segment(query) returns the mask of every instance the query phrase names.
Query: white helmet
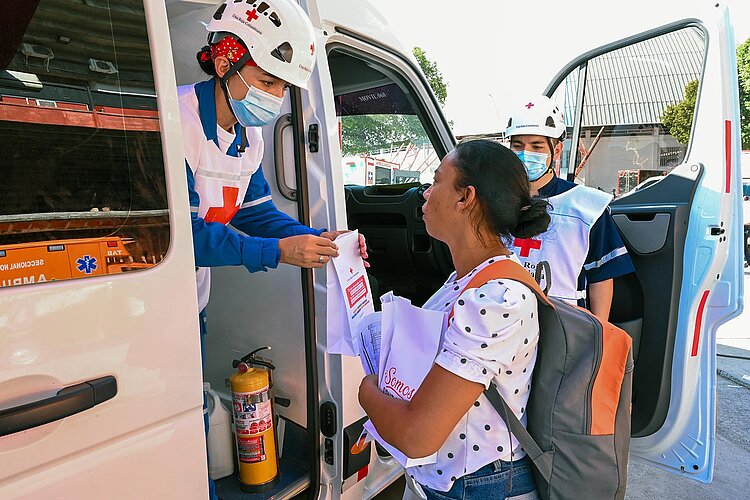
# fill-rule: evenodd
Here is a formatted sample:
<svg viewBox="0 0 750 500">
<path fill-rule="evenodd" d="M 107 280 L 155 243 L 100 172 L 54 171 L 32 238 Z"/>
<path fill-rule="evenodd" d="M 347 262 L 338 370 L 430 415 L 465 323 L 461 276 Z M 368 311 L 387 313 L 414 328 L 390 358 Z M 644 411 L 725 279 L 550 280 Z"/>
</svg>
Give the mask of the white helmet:
<svg viewBox="0 0 750 500">
<path fill-rule="evenodd" d="M 293 0 L 224 0 L 206 27 L 209 32 L 209 43 L 217 43 L 226 32 L 235 35 L 241 39 L 247 47 L 254 62 L 261 68 L 269 73 L 298 87 L 306 88 L 315 62 L 315 33 L 311 22 L 304 10 Z"/>
<path fill-rule="evenodd" d="M 529 100 L 514 110 L 509 119 L 506 131 L 506 137 L 510 137 L 520 135 L 536 135 L 543 136 L 555 139 L 564 139 L 566 130 L 563 113 L 555 103 L 548 96 L 539 96 Z"/>
</svg>

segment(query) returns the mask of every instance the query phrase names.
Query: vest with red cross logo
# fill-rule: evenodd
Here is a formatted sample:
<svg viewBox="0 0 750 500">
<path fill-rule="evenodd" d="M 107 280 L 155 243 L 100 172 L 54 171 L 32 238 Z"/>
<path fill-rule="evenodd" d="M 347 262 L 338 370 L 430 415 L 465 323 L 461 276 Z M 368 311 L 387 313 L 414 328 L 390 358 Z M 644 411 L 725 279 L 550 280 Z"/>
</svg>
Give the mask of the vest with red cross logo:
<svg viewBox="0 0 750 500">
<path fill-rule="evenodd" d="M 589 249 L 589 237 L 591 228 L 607 208 L 612 198 L 610 194 L 585 186 L 579 185 L 562 193 L 549 198 L 551 222 L 546 232 L 533 238 L 523 239 L 515 238 L 511 248 L 516 254 L 524 267 L 539 280 L 543 288 L 548 288 L 548 296 L 557 298 L 573 304 L 579 299 L 585 298 L 585 290 L 578 290 L 578 278 L 583 268 Z M 547 262 L 550 266 L 541 266 L 539 262 Z"/>
<path fill-rule="evenodd" d="M 260 167 L 263 155 L 263 141 L 261 129 L 256 127 L 246 128 L 248 148 L 238 157 L 229 156 L 212 140 L 206 138 L 201 122 L 199 107 L 194 85 L 186 85 L 178 88 L 185 157 L 194 177 L 194 188 L 201 200 L 196 214 L 207 222 L 217 222 L 225 225 L 230 222 L 242 204 L 252 176 Z M 201 310 L 207 303 L 210 290 L 210 268 L 197 268 L 198 301 Z"/>
</svg>

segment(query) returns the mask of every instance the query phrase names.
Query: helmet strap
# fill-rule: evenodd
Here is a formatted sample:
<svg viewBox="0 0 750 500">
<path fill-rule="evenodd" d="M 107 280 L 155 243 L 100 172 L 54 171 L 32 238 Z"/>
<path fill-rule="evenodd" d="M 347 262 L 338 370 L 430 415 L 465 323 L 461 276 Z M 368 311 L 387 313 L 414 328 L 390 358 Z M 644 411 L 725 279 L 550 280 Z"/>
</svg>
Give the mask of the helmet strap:
<svg viewBox="0 0 750 500">
<path fill-rule="evenodd" d="M 228 107 L 232 110 L 228 88 L 228 82 L 229 78 L 238 72 L 248 61 L 253 60 L 249 52 L 240 58 L 237 62 L 233 63 L 228 60 L 230 68 L 223 76 L 218 79 Z M 238 149 L 238 153 L 244 153 L 247 146 L 247 140 L 244 126 L 240 125 L 241 144 Z"/>
<path fill-rule="evenodd" d="M 552 138 L 548 137 L 547 136 L 547 140 L 550 151 L 550 156 L 551 160 L 547 170 L 544 175 L 550 173 L 554 173 L 555 155 L 555 148 L 561 141 L 560 139 L 556 140 L 559 141 L 553 146 Z"/>
</svg>

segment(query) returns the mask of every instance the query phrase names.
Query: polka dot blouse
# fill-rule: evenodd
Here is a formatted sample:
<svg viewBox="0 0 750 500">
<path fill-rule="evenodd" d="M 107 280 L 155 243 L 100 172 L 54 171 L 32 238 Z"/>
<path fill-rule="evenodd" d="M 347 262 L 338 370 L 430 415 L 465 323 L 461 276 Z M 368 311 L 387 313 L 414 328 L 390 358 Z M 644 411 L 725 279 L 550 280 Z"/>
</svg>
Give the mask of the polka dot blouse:
<svg viewBox="0 0 750 500">
<path fill-rule="evenodd" d="M 454 315 L 444 335 L 443 343 L 435 362 L 442 367 L 465 379 L 480 383 L 487 387 L 493 381 L 510 407 L 525 425 L 525 408 L 529 395 L 532 373 L 536 359 L 539 330 L 537 315 L 537 299 L 531 290 L 519 282 L 503 279 L 491 281 L 480 288 L 463 291 L 476 272 L 499 259 L 509 258 L 517 262 L 515 255 L 490 258 L 459 280 L 452 274 L 444 285 L 425 303 L 424 308 L 449 312 L 454 307 Z M 439 491 L 448 491 L 457 478 L 473 472 L 498 459 L 509 461 L 513 450 L 514 461 L 525 455 L 514 436 L 510 443 L 508 429 L 488 400 L 482 395 L 462 418 L 439 451 L 437 463 L 406 469 L 417 482 Z"/>
</svg>

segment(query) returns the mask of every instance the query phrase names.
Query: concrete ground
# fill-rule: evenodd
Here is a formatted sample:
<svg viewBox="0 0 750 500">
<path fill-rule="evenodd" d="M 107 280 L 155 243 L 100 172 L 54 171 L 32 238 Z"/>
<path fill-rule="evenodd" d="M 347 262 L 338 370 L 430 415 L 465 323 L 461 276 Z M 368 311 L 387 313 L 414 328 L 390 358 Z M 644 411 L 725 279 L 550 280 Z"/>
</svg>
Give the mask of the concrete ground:
<svg viewBox="0 0 750 500">
<path fill-rule="evenodd" d="M 747 301 L 750 296 L 750 269 L 746 268 L 744 285 L 746 304 L 743 314 L 722 326 L 717 334 L 717 374 L 717 405 L 716 454 L 713 481 L 709 484 L 704 484 L 668 473 L 633 460 L 629 463 L 629 474 L 626 500 L 641 500 L 687 498 L 691 500 L 733 500 L 750 499 L 750 428 L 750 305 Z M 402 477 L 378 496 L 378 500 L 400 500 L 405 485 Z"/>
</svg>

